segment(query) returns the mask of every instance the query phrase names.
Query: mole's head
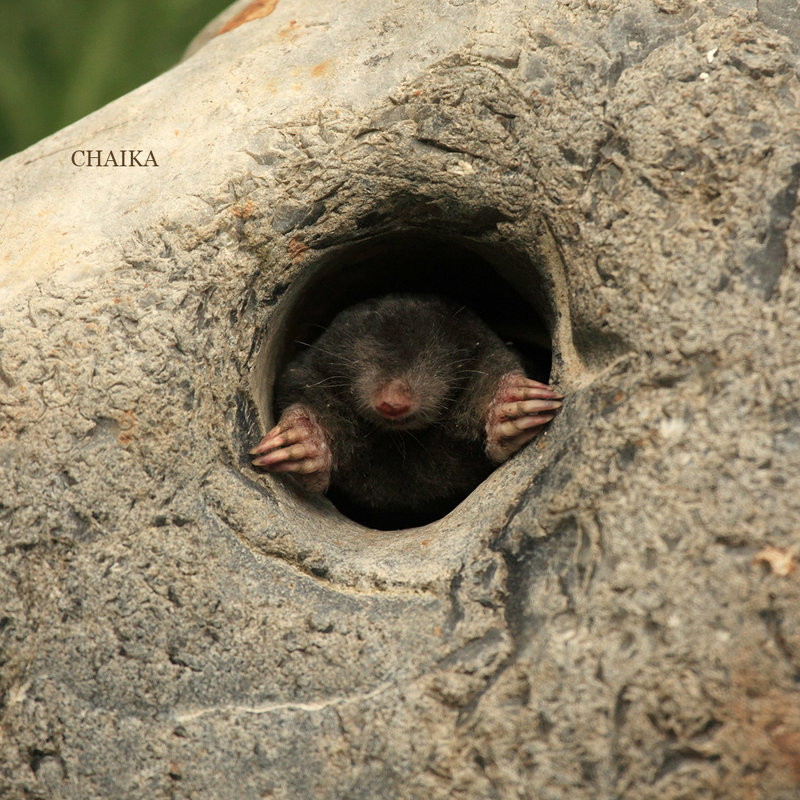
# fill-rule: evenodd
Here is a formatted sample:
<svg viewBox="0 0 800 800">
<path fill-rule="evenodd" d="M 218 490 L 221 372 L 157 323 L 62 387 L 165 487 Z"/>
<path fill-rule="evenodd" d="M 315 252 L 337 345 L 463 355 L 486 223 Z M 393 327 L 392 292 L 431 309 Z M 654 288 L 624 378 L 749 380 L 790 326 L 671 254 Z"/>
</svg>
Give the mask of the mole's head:
<svg viewBox="0 0 800 800">
<path fill-rule="evenodd" d="M 367 302 L 349 309 L 343 319 L 342 334 L 347 343 L 352 371 L 350 390 L 356 412 L 379 427 L 388 430 L 410 430 L 423 428 L 439 421 L 447 410 L 451 399 L 461 380 L 461 363 L 465 356 L 450 328 L 453 309 L 441 300 L 398 295 Z"/>
</svg>

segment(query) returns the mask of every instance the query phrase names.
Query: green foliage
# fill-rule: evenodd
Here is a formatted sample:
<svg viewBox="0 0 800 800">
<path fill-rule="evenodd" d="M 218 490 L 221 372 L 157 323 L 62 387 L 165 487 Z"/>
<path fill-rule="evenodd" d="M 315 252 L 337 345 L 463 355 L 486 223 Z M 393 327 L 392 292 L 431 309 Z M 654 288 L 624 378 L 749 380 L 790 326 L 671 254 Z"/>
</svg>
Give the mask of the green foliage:
<svg viewBox="0 0 800 800">
<path fill-rule="evenodd" d="M 175 64 L 193 37 L 212 18 L 230 4 L 230 0 L 55 0 L 0 0 L 0 159 L 18 151 L 142 84 Z"/>
</svg>

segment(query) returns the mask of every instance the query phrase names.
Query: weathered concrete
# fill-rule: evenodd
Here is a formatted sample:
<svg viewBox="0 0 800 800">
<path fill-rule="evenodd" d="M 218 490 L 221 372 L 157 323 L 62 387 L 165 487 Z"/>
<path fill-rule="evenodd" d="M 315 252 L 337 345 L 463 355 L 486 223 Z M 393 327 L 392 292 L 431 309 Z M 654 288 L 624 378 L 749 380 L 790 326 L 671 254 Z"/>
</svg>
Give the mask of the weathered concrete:
<svg viewBox="0 0 800 800">
<path fill-rule="evenodd" d="M 800 586 L 794 560 L 800 551 L 800 214 L 800 85 L 790 3 L 739 2 L 433 2 L 282 0 L 265 16 L 211 39 L 165 75 L 0 165 L 0 526 L 0 796 L 51 798 L 654 798 L 797 798 L 800 780 Z M 396 533 L 366 531 L 247 466 L 246 452 L 270 412 L 265 388 L 292 303 L 322 262 L 333 263 L 344 282 L 349 245 L 423 239 L 476 251 L 538 308 L 552 331 L 554 378 L 570 397 L 547 434 L 504 466 L 448 517 L 426 528 Z M 69 158 L 75 149 L 152 149 L 158 168 L 75 168 Z"/>
</svg>

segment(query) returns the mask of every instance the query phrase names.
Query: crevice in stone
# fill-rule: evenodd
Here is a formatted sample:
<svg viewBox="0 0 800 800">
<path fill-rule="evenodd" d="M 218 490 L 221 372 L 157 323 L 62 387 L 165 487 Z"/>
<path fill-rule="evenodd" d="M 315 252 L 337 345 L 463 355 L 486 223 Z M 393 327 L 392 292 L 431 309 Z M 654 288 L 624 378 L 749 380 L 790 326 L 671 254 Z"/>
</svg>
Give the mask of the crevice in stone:
<svg viewBox="0 0 800 800">
<path fill-rule="evenodd" d="M 792 678 L 794 682 L 800 683 L 800 666 L 792 649 L 783 632 L 783 614 L 780 610 L 770 607 L 759 612 L 759 616 L 764 623 L 778 650 L 784 658 L 792 671 Z"/>
<path fill-rule="evenodd" d="M 573 601 L 568 587 L 569 579 L 568 573 L 578 541 L 579 535 L 577 521 L 572 517 L 567 517 L 551 535 L 543 538 L 530 538 L 522 541 L 516 554 L 501 549 L 507 567 L 507 598 L 505 606 L 505 613 L 509 631 L 514 639 L 518 650 L 532 637 L 543 618 L 527 608 L 530 595 L 537 579 L 549 573 L 557 576 L 563 592 L 571 605 Z"/>
</svg>

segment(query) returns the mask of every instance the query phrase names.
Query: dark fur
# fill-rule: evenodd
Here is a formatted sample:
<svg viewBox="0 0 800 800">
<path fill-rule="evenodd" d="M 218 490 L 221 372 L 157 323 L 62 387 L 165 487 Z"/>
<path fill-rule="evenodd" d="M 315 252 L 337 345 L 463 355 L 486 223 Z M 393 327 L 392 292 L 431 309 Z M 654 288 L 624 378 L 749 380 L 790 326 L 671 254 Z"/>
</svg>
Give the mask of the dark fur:
<svg viewBox="0 0 800 800">
<path fill-rule="evenodd" d="M 339 313 L 319 339 L 287 366 L 277 383 L 276 400 L 279 413 L 294 402 L 309 406 L 328 435 L 333 456 L 330 496 L 341 510 L 357 520 L 376 527 L 391 528 L 422 524 L 446 514 L 494 469 L 484 451 L 486 411 L 501 375 L 522 368 L 518 359 L 488 327 L 467 309 L 436 297 L 391 295 L 353 306 Z M 369 390 L 398 375 L 407 379 L 422 407 L 399 431 L 369 408 Z"/>
</svg>

